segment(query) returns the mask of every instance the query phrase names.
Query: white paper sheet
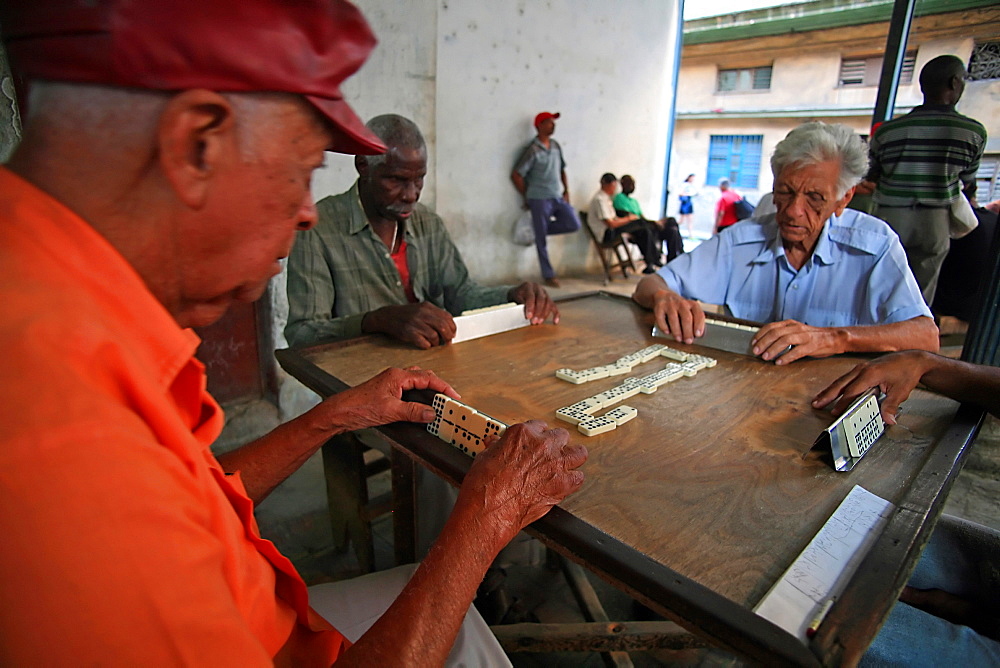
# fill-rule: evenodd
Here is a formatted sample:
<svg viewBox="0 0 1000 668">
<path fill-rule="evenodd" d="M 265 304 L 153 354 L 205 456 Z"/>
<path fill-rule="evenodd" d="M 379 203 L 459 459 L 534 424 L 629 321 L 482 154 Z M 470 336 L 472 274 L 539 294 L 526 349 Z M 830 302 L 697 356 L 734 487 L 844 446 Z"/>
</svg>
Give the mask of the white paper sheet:
<svg viewBox="0 0 1000 668">
<path fill-rule="evenodd" d="M 840 595 L 882 529 L 894 509 L 894 505 L 856 485 L 810 543 L 756 607 L 755 612 L 807 643 L 807 630 L 828 607 L 827 603 Z"/>
</svg>

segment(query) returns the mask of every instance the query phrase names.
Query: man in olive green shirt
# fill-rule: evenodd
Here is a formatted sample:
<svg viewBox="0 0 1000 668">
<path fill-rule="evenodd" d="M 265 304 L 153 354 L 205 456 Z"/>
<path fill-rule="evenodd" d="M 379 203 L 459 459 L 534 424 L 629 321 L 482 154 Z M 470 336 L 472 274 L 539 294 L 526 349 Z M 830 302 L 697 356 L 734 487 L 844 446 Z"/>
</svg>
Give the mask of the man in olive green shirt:
<svg viewBox="0 0 1000 668">
<path fill-rule="evenodd" d="M 426 171 L 427 150 L 419 129 L 409 120 L 393 114 L 373 118 L 367 125 L 389 148 L 383 156 L 357 156 L 354 161 L 360 178 L 348 192 L 322 199 L 317 205 L 319 225 L 299 236 L 288 260 L 289 317 L 285 333 L 290 346 L 303 346 L 322 340 L 353 337 L 377 331 L 424 348 L 449 342 L 455 333 L 453 317 L 465 310 L 511 302 L 525 304 L 525 316 L 537 325 L 550 316 L 558 323 L 558 310 L 544 289 L 533 282 L 512 286 L 484 287 L 472 280 L 440 217 L 418 201 Z"/>
</svg>

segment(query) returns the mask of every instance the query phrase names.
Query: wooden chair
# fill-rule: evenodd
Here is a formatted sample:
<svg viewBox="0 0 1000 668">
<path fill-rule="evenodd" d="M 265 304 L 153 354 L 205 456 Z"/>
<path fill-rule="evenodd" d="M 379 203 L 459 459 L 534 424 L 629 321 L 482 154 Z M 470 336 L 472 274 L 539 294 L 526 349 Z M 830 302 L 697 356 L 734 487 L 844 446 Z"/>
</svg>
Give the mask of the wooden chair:
<svg viewBox="0 0 1000 668">
<path fill-rule="evenodd" d="M 628 278 L 627 268 L 635 272 L 636 268 L 631 257 L 631 252 L 623 235 L 616 235 L 609 241 L 605 242 L 603 226 L 600 233 L 596 233 L 589 223 L 587 212 L 580 211 L 579 215 L 583 226 L 592 240 L 603 267 L 605 277 L 604 284 L 606 285 L 613 280 L 612 271 L 620 268 L 623 278 Z"/>
</svg>

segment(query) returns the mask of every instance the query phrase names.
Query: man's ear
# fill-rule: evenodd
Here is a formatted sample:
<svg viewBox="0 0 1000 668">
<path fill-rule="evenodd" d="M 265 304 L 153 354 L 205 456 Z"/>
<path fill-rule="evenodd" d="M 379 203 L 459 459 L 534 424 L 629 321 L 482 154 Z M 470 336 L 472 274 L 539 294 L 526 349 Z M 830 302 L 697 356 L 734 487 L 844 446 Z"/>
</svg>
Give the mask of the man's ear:
<svg viewBox="0 0 1000 668">
<path fill-rule="evenodd" d="M 853 186 L 849 188 L 844 197 L 839 200 L 837 208 L 835 213 L 838 217 L 842 215 L 848 204 L 852 199 L 854 195 L 857 186 Z"/>
<path fill-rule="evenodd" d="M 359 175 L 363 178 L 367 177 L 369 172 L 369 166 L 366 157 L 360 155 L 356 155 L 354 159 L 355 168 Z"/>
<path fill-rule="evenodd" d="M 223 96 L 210 90 L 196 89 L 182 92 L 171 98 L 160 116 L 157 131 L 160 166 L 178 197 L 186 205 L 195 209 L 201 208 L 206 198 L 210 181 L 215 171 L 239 149 L 235 131 L 234 109 Z"/>
</svg>

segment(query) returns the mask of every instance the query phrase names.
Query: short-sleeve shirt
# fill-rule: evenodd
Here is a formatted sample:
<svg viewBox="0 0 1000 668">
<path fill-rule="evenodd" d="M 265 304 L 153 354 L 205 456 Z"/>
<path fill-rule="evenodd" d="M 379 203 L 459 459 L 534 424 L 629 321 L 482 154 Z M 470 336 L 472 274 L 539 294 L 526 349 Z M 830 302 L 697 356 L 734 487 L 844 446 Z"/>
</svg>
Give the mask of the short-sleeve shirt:
<svg viewBox="0 0 1000 668">
<path fill-rule="evenodd" d="M 602 190 L 598 190 L 594 195 L 591 200 L 588 213 L 590 221 L 594 223 L 600 222 L 607 225 L 607 221 L 616 218 L 616 213 L 610 196 Z"/>
<path fill-rule="evenodd" d="M 812 255 L 798 271 L 788 263 L 777 225 L 772 216 L 764 222 L 746 221 L 735 225 L 666 265 L 659 272 L 669 288 L 686 298 L 724 306 L 732 316 L 759 322 L 770 322 L 791 319 L 816 327 L 869 326 L 905 321 L 920 316 L 931 316 L 907 263 L 905 254 L 897 236 L 882 220 L 847 208 L 841 216 L 832 216 L 825 224 Z"/>
<path fill-rule="evenodd" d="M 622 192 L 618 192 L 613 199 L 613 206 L 616 211 L 621 210 L 635 215 L 640 218 L 644 218 L 639 202 L 633 197 Z"/>
<path fill-rule="evenodd" d="M 719 228 L 727 227 L 739 222 L 735 207 L 735 203 L 742 198 L 735 190 L 729 189 L 722 192 L 716 206 L 716 215 L 721 211 L 723 215 L 719 224 Z"/>
<path fill-rule="evenodd" d="M 565 162 L 561 148 L 557 141 L 551 138 L 547 149 L 537 137 L 523 150 L 514 170 L 525 179 L 526 186 L 525 199 L 557 199 L 562 197 L 563 189 L 561 178 L 562 173 L 565 168 Z"/>
</svg>

